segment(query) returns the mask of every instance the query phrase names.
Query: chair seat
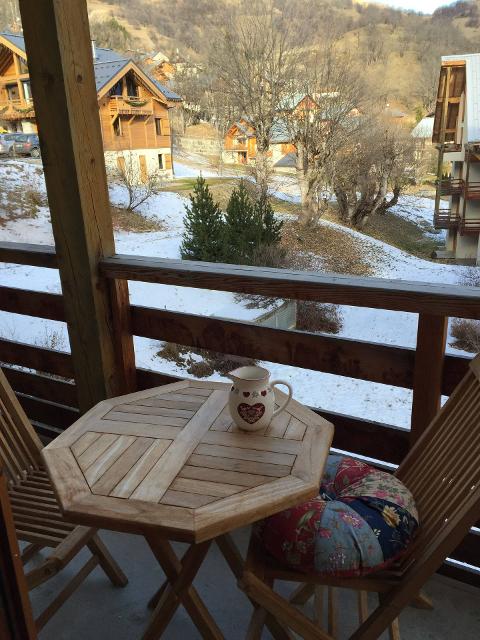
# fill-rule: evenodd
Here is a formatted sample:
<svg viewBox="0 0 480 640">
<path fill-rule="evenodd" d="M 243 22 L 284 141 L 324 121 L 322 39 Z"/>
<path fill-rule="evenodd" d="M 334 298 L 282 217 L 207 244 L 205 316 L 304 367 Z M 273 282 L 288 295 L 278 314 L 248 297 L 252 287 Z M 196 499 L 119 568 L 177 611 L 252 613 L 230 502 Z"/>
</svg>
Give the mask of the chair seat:
<svg viewBox="0 0 480 640">
<path fill-rule="evenodd" d="M 17 535 L 20 540 L 52 547 L 56 547 L 61 542 L 75 529 L 75 525 L 65 521 L 55 496 L 48 476 L 45 470 L 37 469 L 28 472 L 25 478 L 15 484 L 10 486 L 9 493 Z"/>
<path fill-rule="evenodd" d="M 397 478 L 360 461 L 345 456 L 329 455 L 319 496 L 300 505 L 274 515 L 257 525 L 256 532 L 266 550 L 275 558 L 293 569 L 327 576 L 350 577 L 363 576 L 390 566 L 404 554 L 418 527 L 418 513 L 411 493 Z"/>
</svg>

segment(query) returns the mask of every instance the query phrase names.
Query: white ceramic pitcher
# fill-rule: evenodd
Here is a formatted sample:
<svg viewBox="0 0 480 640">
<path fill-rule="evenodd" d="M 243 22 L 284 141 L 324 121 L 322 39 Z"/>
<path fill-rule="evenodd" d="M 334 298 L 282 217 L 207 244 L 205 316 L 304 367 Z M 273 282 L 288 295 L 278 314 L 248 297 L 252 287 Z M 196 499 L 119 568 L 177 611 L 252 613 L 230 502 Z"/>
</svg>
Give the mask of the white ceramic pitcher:
<svg viewBox="0 0 480 640">
<path fill-rule="evenodd" d="M 292 388 L 288 382 L 280 380 L 269 381 L 270 375 L 269 370 L 256 366 L 245 366 L 236 369 L 227 375 L 233 382 L 229 397 L 229 408 L 233 420 L 240 429 L 248 431 L 257 431 L 268 425 L 273 417 L 281 412 L 286 408 L 292 397 Z M 288 398 L 274 411 L 275 397 L 273 387 L 280 384 L 288 387 Z"/>
</svg>

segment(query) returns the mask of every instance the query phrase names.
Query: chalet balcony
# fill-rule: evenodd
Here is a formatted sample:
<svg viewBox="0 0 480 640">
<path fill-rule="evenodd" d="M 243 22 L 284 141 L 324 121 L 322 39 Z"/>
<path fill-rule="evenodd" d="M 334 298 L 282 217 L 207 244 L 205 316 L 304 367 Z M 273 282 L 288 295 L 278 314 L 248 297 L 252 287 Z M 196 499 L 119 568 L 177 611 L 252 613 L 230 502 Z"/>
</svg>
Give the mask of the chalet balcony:
<svg viewBox="0 0 480 640">
<path fill-rule="evenodd" d="M 473 182 L 469 181 L 465 186 L 465 198 L 469 200 L 480 200 L 480 182 Z"/>
<path fill-rule="evenodd" d="M 465 183 L 463 179 L 446 178 L 446 179 L 437 180 L 436 182 L 437 192 L 442 196 L 461 195 L 463 192 L 465 187 Z"/>
<path fill-rule="evenodd" d="M 443 146 L 443 149 L 444 153 L 457 153 L 461 151 L 462 151 L 462 144 L 447 141 Z M 436 145 L 436 149 L 441 150 L 442 149 L 442 145 Z"/>
<path fill-rule="evenodd" d="M 460 219 L 460 217 L 457 213 L 453 213 L 451 209 L 440 209 L 434 213 L 434 227 L 437 229 L 454 229 L 458 227 Z"/>
<path fill-rule="evenodd" d="M 12 100 L 0 101 L 0 120 L 16 120 L 35 117 L 35 112 L 32 100 L 16 99 L 18 100 Z"/>
<path fill-rule="evenodd" d="M 462 218 L 459 225 L 459 230 L 462 235 L 469 234 L 480 234 L 480 218 L 472 218 L 466 217 L 468 218 Z"/>
<path fill-rule="evenodd" d="M 111 96 L 109 102 L 110 112 L 112 116 L 116 114 L 121 115 L 132 115 L 147 116 L 152 115 L 154 111 L 153 102 L 151 98 L 146 99 L 135 96 Z"/>
</svg>

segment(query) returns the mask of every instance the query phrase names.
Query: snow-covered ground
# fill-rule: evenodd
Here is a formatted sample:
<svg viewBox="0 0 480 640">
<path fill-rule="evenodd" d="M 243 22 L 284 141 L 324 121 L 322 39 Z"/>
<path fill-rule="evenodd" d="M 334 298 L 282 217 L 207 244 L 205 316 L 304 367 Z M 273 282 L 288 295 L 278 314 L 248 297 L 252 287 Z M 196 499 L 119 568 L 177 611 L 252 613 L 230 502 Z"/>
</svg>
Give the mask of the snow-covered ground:
<svg viewBox="0 0 480 640">
<path fill-rule="evenodd" d="M 408 428 L 411 405 L 411 391 L 272 363 L 265 363 L 275 376 L 289 380 L 294 386 L 295 397 L 300 401 L 332 411 L 351 414 Z M 250 321 L 262 313 L 257 309 L 249 309 L 230 293 L 130 282 L 131 302 L 155 307 Z M 178 258 L 183 228 L 183 218 L 186 199 L 173 192 L 164 191 L 140 207 L 140 212 L 145 216 L 157 219 L 162 225 L 162 230 L 148 233 L 116 232 L 116 245 L 118 253 Z M 467 267 L 439 264 L 416 258 L 379 240 L 324 220 L 323 225 L 331 225 L 357 238 L 375 254 L 376 277 L 455 284 L 460 282 Z M 343 327 L 340 335 L 351 338 L 415 347 L 417 314 L 342 306 Z M 54 339 L 56 347 L 68 350 L 68 338 L 64 324 L 0 312 L 0 336 L 36 344 L 50 344 Z M 37 217 L 10 221 L 0 228 L 0 240 L 53 244 L 48 208 L 40 207 Z M 60 291 L 59 277 L 55 270 L 0 264 L 0 279 L 4 285 L 55 292 Z M 13 182 L 19 188 L 28 184 L 44 194 L 45 186 L 37 165 L 19 161 L 0 163 L 0 178 L 4 184 Z M 185 371 L 173 363 L 158 357 L 159 341 L 135 338 L 137 365 L 177 375 L 186 375 Z M 433 200 L 407 196 L 396 206 L 396 213 L 423 225 L 433 218 Z M 177 159 L 174 164 L 177 177 L 195 177 L 200 171 L 206 177 L 217 174 L 207 163 L 196 163 L 192 155 L 183 164 Z M 276 195 L 292 201 L 298 200 L 298 188 L 291 176 L 279 176 L 275 180 Z M 122 205 L 125 201 L 125 191 L 117 185 L 111 188 L 110 198 L 114 204 Z"/>
</svg>

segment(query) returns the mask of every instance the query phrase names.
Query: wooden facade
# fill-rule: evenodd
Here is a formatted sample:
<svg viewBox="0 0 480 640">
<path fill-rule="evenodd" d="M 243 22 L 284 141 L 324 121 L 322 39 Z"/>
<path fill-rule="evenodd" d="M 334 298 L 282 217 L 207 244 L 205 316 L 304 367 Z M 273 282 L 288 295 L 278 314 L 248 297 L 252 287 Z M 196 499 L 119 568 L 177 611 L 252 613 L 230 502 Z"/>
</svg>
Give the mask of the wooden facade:
<svg viewBox="0 0 480 640">
<path fill-rule="evenodd" d="M 124 59 L 113 51 L 93 47 L 92 51 L 102 138 L 107 164 L 121 168 L 122 162 L 118 159 L 132 156 L 132 161 L 138 164 L 138 170 L 141 176 L 147 171 L 160 171 L 167 174 L 172 172 L 172 150 L 169 109 L 180 102 L 180 98 L 160 85 L 132 61 Z M 14 130 L 37 131 L 37 124 L 27 65 L 27 55 L 24 50 L 23 37 L 10 34 L 0 34 L 0 120 L 4 120 L 6 129 Z"/>
<path fill-rule="evenodd" d="M 480 98 L 480 82 L 478 78 L 478 69 L 480 69 L 480 54 L 468 54 L 464 56 L 453 56 L 442 59 L 433 128 L 432 142 L 438 147 L 437 185 L 435 205 L 434 224 L 437 229 L 447 229 L 446 252 L 445 257 L 450 257 L 480 265 L 480 131 L 478 121 L 478 102 Z M 448 196 L 448 203 L 441 199 Z"/>
<path fill-rule="evenodd" d="M 237 164 L 248 164 L 255 161 L 257 150 L 257 144 L 255 131 L 250 122 L 244 118 L 242 118 L 230 127 L 225 136 L 224 143 L 224 161 Z M 273 165 L 290 153 L 295 153 L 295 145 L 290 142 L 288 134 L 285 130 L 280 121 L 274 125 L 272 132 L 272 137 L 268 154 L 271 159 Z"/>
</svg>

